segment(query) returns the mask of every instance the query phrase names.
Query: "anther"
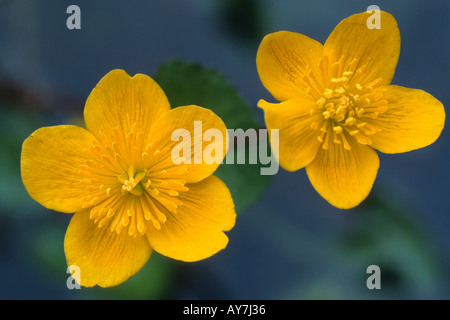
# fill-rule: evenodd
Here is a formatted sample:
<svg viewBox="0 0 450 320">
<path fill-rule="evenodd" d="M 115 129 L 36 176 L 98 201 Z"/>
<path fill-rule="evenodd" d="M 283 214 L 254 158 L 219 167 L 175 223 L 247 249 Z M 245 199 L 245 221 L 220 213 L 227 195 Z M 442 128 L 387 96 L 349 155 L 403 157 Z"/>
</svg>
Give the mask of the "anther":
<svg viewBox="0 0 450 320">
<path fill-rule="evenodd" d="M 333 131 L 337 134 L 339 134 L 343 132 L 343 128 L 340 126 L 335 126 L 334 128 L 333 126 Z"/>
</svg>

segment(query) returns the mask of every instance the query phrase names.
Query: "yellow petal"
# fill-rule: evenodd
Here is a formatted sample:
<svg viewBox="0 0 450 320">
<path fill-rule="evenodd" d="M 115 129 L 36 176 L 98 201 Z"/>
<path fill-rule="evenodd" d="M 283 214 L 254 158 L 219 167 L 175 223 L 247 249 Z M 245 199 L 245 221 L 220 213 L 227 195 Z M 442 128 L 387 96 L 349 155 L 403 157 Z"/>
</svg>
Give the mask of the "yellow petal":
<svg viewBox="0 0 450 320">
<path fill-rule="evenodd" d="M 161 227 L 161 231 L 153 228 L 149 228 L 146 233 L 150 243 L 154 250 L 164 255 L 174 259 L 185 261 L 195 261 L 207 258 L 226 247 L 228 239 L 224 232 L 230 230 L 235 224 L 236 215 L 232 198 L 228 189 L 224 183 L 218 178 L 214 176 L 211 176 L 198 183 L 188 184 L 189 191 L 180 194 L 180 199 L 183 203 L 174 214 L 166 212 L 167 220 Z"/>
<path fill-rule="evenodd" d="M 146 237 L 144 236 L 133 237 L 124 232 L 119 235 L 115 232 L 111 232 L 109 227 L 98 227 L 89 217 L 89 210 L 85 210 L 74 214 L 71 220 L 65 236 L 64 247 L 68 266 L 74 265 L 79 267 L 80 273 L 80 284 L 87 287 L 98 285 L 102 287 L 106 287 L 115 286 L 125 281 L 136 273 L 143 267 L 150 257 L 153 250 L 150 246 Z"/>
<path fill-rule="evenodd" d="M 366 70 L 359 76 L 355 78 L 361 86 L 382 77 L 381 85 L 385 85 L 390 83 L 394 75 L 400 51 L 400 35 L 397 23 L 393 16 L 383 11 L 377 11 L 380 15 L 380 29 L 369 29 L 366 22 L 371 19 L 371 14 L 366 12 L 353 15 L 341 21 L 329 36 L 324 46 L 324 55 L 332 57 L 331 61 L 337 61 L 343 56 L 345 60 L 344 71 L 351 69 L 349 66 L 353 59 L 357 59 L 357 63 L 355 67 L 355 71 L 366 66 Z"/>
<path fill-rule="evenodd" d="M 112 134 L 113 129 L 117 128 L 125 135 L 133 131 L 134 124 L 138 132 L 142 132 L 146 136 L 149 129 L 160 115 L 170 110 L 170 105 L 165 94 L 156 82 L 151 78 L 142 74 L 137 74 L 132 78 L 124 70 L 113 70 L 103 77 L 88 97 L 84 111 L 84 116 L 86 127 L 90 132 L 99 137 L 99 131 L 109 136 Z"/>
<path fill-rule="evenodd" d="M 217 168 L 225 157 L 227 150 L 227 130 L 225 124 L 215 113 L 208 109 L 196 106 L 183 106 L 171 110 L 159 118 L 149 134 L 152 138 L 157 140 L 156 148 L 161 151 L 153 157 L 155 162 L 149 162 L 148 167 L 152 173 L 161 170 L 168 170 L 164 177 L 168 177 L 173 173 L 187 171 L 186 175 L 181 176 L 189 183 L 197 182 L 211 175 Z"/>
<path fill-rule="evenodd" d="M 257 105 L 265 111 L 265 122 L 271 136 L 273 129 L 278 129 L 279 133 L 278 154 L 276 147 L 272 146 L 273 152 L 281 167 L 289 171 L 295 171 L 304 167 L 310 163 L 315 157 L 320 146 L 320 142 L 317 138 L 320 132 L 310 126 L 315 122 L 319 123 L 323 120 L 321 114 L 310 115 L 310 110 L 315 110 L 317 107 L 315 101 L 311 99 L 293 98 L 278 104 L 270 104 L 261 99 Z"/>
<path fill-rule="evenodd" d="M 316 158 L 313 162 L 306 167 L 306 171 L 313 186 L 320 195 L 333 205 L 339 208 L 348 209 L 356 206 L 362 202 L 369 194 L 376 177 L 379 166 L 379 160 L 378 156 L 374 150 L 367 146 L 361 145 L 349 137 L 347 138 L 352 150 L 345 150 L 341 144 L 337 144 L 330 141 L 328 150 L 320 149 Z"/>
<path fill-rule="evenodd" d="M 83 202 L 81 200 L 83 196 L 87 195 L 86 186 L 80 182 L 84 177 L 80 175 L 80 171 L 81 165 L 85 163 L 86 159 L 90 159 L 89 145 L 96 138 L 86 130 L 79 127 L 67 125 L 62 126 L 46 127 L 38 129 L 25 140 L 22 147 L 21 162 L 21 174 L 24 185 L 31 197 L 42 205 L 50 209 L 62 212 L 71 213 L 81 210 Z"/>
<path fill-rule="evenodd" d="M 321 79 L 318 70 L 319 62 L 322 56 L 323 48 L 322 44 L 304 35 L 292 32 L 284 31 L 280 31 L 274 33 L 268 34 L 262 41 L 258 50 L 256 60 L 258 73 L 262 83 L 269 92 L 279 101 L 283 101 L 294 97 L 308 95 L 308 91 L 305 86 L 300 83 L 304 75 L 307 75 L 310 68 L 318 83 L 311 83 L 315 86 L 320 86 Z M 318 91 L 322 92 L 322 88 Z"/>
<path fill-rule="evenodd" d="M 382 97 L 388 101 L 387 111 L 379 114 L 377 118 L 364 120 L 381 130 L 369 138 L 372 140 L 372 147 L 384 153 L 400 153 L 422 148 L 431 144 L 439 137 L 444 126 L 445 118 L 445 111 L 442 103 L 429 94 L 421 90 L 408 88 L 397 86 L 387 86 L 388 90 Z"/>
</svg>

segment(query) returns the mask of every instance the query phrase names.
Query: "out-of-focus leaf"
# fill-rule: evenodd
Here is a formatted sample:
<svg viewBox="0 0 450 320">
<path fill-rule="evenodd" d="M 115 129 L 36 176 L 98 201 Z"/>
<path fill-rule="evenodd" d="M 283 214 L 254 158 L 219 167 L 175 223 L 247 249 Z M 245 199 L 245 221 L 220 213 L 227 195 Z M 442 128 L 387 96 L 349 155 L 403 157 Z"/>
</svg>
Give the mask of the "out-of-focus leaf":
<svg viewBox="0 0 450 320">
<path fill-rule="evenodd" d="M 249 128 L 257 128 L 260 124 L 256 121 L 249 104 L 238 93 L 225 77 L 215 70 L 203 67 L 201 65 L 182 61 L 182 60 L 175 59 L 162 64 L 159 68 L 154 78 L 163 89 L 167 96 L 171 104 L 172 108 L 185 105 L 193 104 L 211 109 L 224 121 L 228 128 L 241 128 L 245 130 Z"/>
<path fill-rule="evenodd" d="M 75 298 L 87 299 L 164 299 L 169 295 L 176 279 L 177 263 L 154 252 L 145 266 L 135 275 L 123 283 L 116 287 L 112 287 L 107 290 L 98 287 L 88 288 L 83 287 L 79 290 L 75 289 L 67 289 L 67 296 Z M 51 277 L 55 282 L 59 282 L 58 287 L 65 287 L 67 279 L 70 275 L 67 272 L 67 266 L 64 254 L 64 238 L 66 227 L 61 218 L 43 223 L 37 223 L 29 238 L 34 240 L 29 243 L 29 248 L 35 267 L 39 269 L 42 274 Z M 80 275 L 82 278 L 82 271 Z"/>
<path fill-rule="evenodd" d="M 127 299 L 138 300 L 145 299 L 147 300 L 151 299 L 156 300 L 161 299 L 165 299 L 169 297 L 177 279 L 177 274 L 178 266 L 176 262 L 160 255 L 158 253 L 154 252 L 145 266 L 135 275 L 122 284 L 116 287 L 110 288 L 106 290 L 98 288 L 96 293 L 104 297 L 114 299 Z"/>
<path fill-rule="evenodd" d="M 350 257 L 356 260 L 362 266 L 376 265 L 380 266 L 382 288 L 398 293 L 401 291 L 420 292 L 425 295 L 435 289 L 442 271 L 437 252 L 425 230 L 417 220 L 417 215 L 406 205 L 390 195 L 383 193 L 372 192 L 371 196 L 365 201 L 361 207 L 362 212 L 357 213 L 356 222 L 343 241 L 344 252 Z"/>
<path fill-rule="evenodd" d="M 220 12 L 220 20 L 224 26 L 234 37 L 247 43 L 259 41 L 262 37 L 263 31 L 263 25 L 261 11 L 263 3 L 262 1 L 254 0 L 222 0 L 219 7 Z"/>
<path fill-rule="evenodd" d="M 421 220 L 420 212 L 415 212 L 408 203 L 393 192 L 385 192 L 380 194 L 380 190 L 373 190 L 372 194 L 358 207 L 344 213 L 344 225 L 339 224 L 331 236 L 323 231 L 306 227 L 284 215 L 276 214 L 268 207 L 258 208 L 258 218 L 265 223 L 255 223 L 251 229 L 251 238 L 266 244 L 269 256 L 271 250 L 280 255 L 278 263 L 292 265 L 301 272 L 289 274 L 290 280 L 276 295 L 277 299 L 431 299 L 443 290 L 442 285 L 445 281 L 445 262 L 434 241 L 431 232 Z M 367 268 L 371 265 L 379 265 L 381 273 L 381 290 L 369 290 L 365 283 L 372 274 L 367 272 Z"/>
<path fill-rule="evenodd" d="M 5 213 L 17 215 L 19 213 L 25 213 L 29 214 L 28 210 L 36 204 L 28 195 L 21 181 L 20 168 L 20 161 L 21 147 L 23 142 L 26 138 L 38 125 L 39 121 L 37 115 L 26 112 L 16 106 L 5 105 L 0 102 L 0 175 L 3 179 L 0 179 L 0 211 Z"/>
<path fill-rule="evenodd" d="M 64 244 L 65 226 L 60 219 L 46 219 L 41 222 L 34 222 L 34 226 L 28 235 L 29 243 L 29 248 L 33 262 L 42 272 L 50 274 L 54 277 L 62 281 L 69 276 L 66 272 L 66 263 L 64 253 Z"/>
<path fill-rule="evenodd" d="M 193 104 L 211 109 L 223 120 L 228 129 L 257 130 L 260 125 L 253 115 L 250 105 L 245 101 L 222 75 L 216 71 L 194 64 L 188 63 L 178 60 L 172 60 L 162 65 L 156 74 L 155 79 L 163 89 L 173 107 Z M 239 213 L 256 201 L 271 180 L 271 175 L 261 175 L 260 169 L 262 165 L 260 163 L 250 164 L 247 155 L 245 164 L 238 164 L 235 160 L 233 165 L 226 160 L 218 169 L 215 174 L 223 180 L 229 188 L 235 202 L 237 212 Z M 251 151 L 257 150 L 257 142 L 245 146 L 246 155 Z M 243 150 L 234 149 L 236 155 Z"/>
</svg>

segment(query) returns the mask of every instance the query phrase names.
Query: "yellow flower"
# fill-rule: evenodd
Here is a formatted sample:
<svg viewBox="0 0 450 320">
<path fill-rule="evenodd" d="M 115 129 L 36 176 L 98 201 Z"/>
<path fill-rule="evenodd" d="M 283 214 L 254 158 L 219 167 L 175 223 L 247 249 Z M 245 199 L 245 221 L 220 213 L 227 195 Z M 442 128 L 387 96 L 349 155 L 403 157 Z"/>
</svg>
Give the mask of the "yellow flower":
<svg viewBox="0 0 450 320">
<path fill-rule="evenodd" d="M 30 196 L 47 208 L 66 213 L 75 213 L 72 217 L 66 233 L 64 245 L 67 263 L 80 267 L 80 283 L 86 287 L 97 285 L 105 287 L 118 285 L 139 271 L 148 260 L 154 250 L 171 258 L 186 261 L 194 261 L 206 258 L 226 247 L 229 238 L 223 233 L 234 226 L 236 215 L 232 198 L 226 185 L 212 174 L 220 164 L 174 164 L 171 157 L 171 151 L 174 145 L 181 142 L 171 140 L 171 133 L 180 127 L 194 133 L 194 121 L 202 121 L 202 131 L 213 128 L 226 135 L 226 127 L 220 118 L 211 111 L 197 106 L 187 106 L 171 109 L 164 92 L 150 77 L 140 74 L 131 77 L 122 70 L 114 70 L 101 79 L 87 100 L 84 112 L 86 129 L 69 125 L 39 128 L 23 142 L 21 161 L 22 180 Z"/>
<path fill-rule="evenodd" d="M 381 29 L 371 29 L 367 27 L 368 13 L 355 14 L 340 22 L 323 45 L 308 37 L 297 33 L 282 31 L 266 35 L 260 46 L 256 58 L 258 72 L 263 85 L 280 103 L 275 104 L 260 100 L 258 106 L 264 110 L 267 129 L 279 129 L 279 152 L 276 156 L 281 166 L 288 171 L 295 171 L 304 167 L 313 186 L 322 197 L 338 208 L 350 208 L 356 206 L 367 197 L 373 185 L 379 166 L 379 159 L 375 150 L 385 153 L 401 153 L 424 147 L 434 142 L 439 136 L 444 126 L 445 114 L 443 106 L 438 100 L 424 91 L 391 85 L 400 51 L 400 35 L 396 20 L 389 14 L 380 10 Z"/>
</svg>

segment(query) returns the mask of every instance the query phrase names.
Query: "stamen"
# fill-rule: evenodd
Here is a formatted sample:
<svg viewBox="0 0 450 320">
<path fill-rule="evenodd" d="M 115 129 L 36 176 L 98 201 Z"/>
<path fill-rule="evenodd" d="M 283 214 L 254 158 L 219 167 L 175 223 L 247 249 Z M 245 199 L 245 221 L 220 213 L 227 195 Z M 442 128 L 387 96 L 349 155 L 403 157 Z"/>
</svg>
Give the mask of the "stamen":
<svg viewBox="0 0 450 320">
<path fill-rule="evenodd" d="M 333 127 L 333 131 L 337 134 L 339 134 L 343 132 L 343 128 L 340 126 L 335 126 L 337 127 Z"/>
<path fill-rule="evenodd" d="M 358 59 L 355 58 L 349 63 L 348 67 L 350 71 L 351 69 L 352 75 L 354 72 L 352 71 L 354 71 L 358 62 Z"/>
<path fill-rule="evenodd" d="M 324 150 L 328 150 L 329 146 L 329 137 L 328 130 L 324 133 L 325 135 L 324 139 L 323 137 L 323 142 L 322 147 Z"/>
<path fill-rule="evenodd" d="M 310 116 L 320 117 L 310 121 L 310 130 L 318 130 L 317 139 L 326 151 L 329 147 L 330 140 L 348 150 L 352 149 L 350 139 L 364 145 L 369 145 L 373 142 L 368 136 L 373 135 L 381 130 L 373 124 L 368 122 L 372 119 L 376 119 L 388 110 L 388 101 L 383 98 L 386 88 L 381 86 L 383 79 L 378 78 L 366 83 L 364 76 L 368 65 L 359 65 L 360 61 L 356 58 L 347 63 L 344 56 L 337 58 L 333 50 L 329 56 L 324 56 L 319 63 L 319 68 L 324 78 L 329 80 L 324 82 L 328 87 L 323 88 L 314 106 L 309 112 Z M 307 81 L 303 81 L 303 85 L 312 86 L 310 77 Z M 176 192 L 165 193 L 167 195 L 176 195 Z M 308 76 L 313 73 L 308 68 Z"/>
<path fill-rule="evenodd" d="M 184 204 L 180 199 L 181 193 L 189 190 L 183 177 L 188 173 L 188 166 L 174 166 L 167 155 L 171 152 L 170 146 L 161 146 L 160 141 L 156 140 L 149 143 L 145 141 L 143 132 L 138 131 L 136 124 L 133 124 L 126 133 L 118 128 L 113 129 L 109 135 L 99 132 L 99 140 L 94 140 L 88 147 L 94 157 L 87 160 L 80 166 L 79 171 L 81 178 L 79 182 L 86 187 L 86 195 L 81 198 L 82 208 L 88 209 L 90 219 L 99 227 L 107 227 L 110 231 L 119 234 L 124 230 L 128 235 L 135 237 L 144 235 L 150 228 L 161 229 L 168 218 L 168 214 L 176 214 L 177 209 Z"/>
<path fill-rule="evenodd" d="M 356 120 L 354 117 L 348 117 L 345 121 L 345 125 L 348 126 L 353 126 L 355 124 Z"/>
<path fill-rule="evenodd" d="M 340 136 L 343 142 L 343 146 L 345 150 L 351 150 L 351 147 L 346 138 L 345 134 L 344 134 L 340 135 Z"/>
<path fill-rule="evenodd" d="M 334 137 L 333 142 L 337 144 L 340 144 L 341 142 L 338 138 L 341 133 L 343 132 L 343 128 L 340 126 L 335 126 L 337 127 L 333 127 L 334 135 Z"/>
</svg>

